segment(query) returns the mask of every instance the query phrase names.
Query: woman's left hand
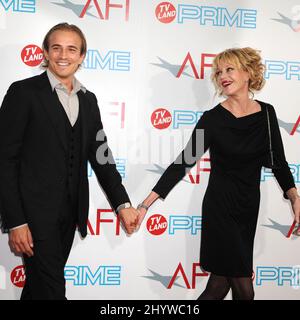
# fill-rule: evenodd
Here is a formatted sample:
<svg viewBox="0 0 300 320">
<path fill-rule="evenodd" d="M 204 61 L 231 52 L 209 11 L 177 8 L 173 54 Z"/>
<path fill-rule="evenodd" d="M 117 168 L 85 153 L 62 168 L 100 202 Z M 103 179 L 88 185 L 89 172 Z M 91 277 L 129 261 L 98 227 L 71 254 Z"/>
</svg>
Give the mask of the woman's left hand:
<svg viewBox="0 0 300 320">
<path fill-rule="evenodd" d="M 296 235 L 300 236 L 300 196 L 297 196 L 295 200 L 293 201 L 292 202 L 292 207 L 294 214 L 294 218 L 296 222 L 298 225 L 297 229 L 293 232 Z"/>
<path fill-rule="evenodd" d="M 297 196 L 293 202 L 292 200 L 292 207 L 294 214 L 295 221 L 299 224 L 300 222 L 300 196 Z"/>
</svg>

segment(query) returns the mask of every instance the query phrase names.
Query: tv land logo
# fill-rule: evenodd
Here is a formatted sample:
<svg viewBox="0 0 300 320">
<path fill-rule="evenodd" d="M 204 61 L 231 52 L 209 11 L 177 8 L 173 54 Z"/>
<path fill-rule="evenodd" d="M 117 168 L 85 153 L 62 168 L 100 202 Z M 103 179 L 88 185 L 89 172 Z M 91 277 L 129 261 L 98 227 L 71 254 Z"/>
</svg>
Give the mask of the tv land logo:
<svg viewBox="0 0 300 320">
<path fill-rule="evenodd" d="M 169 215 L 168 220 L 164 215 L 160 214 L 153 214 L 146 220 L 145 225 L 146 230 L 153 236 L 158 236 L 166 233 L 171 236 L 173 236 L 183 232 L 186 232 L 193 236 L 197 236 L 202 228 L 202 216 L 180 215 Z M 112 209 L 98 209 L 95 217 L 90 216 L 87 223 L 88 234 L 92 236 L 100 236 L 107 232 L 111 232 L 116 236 L 120 236 L 121 232 L 121 225 L 120 220 L 118 215 L 115 215 Z"/>
<path fill-rule="evenodd" d="M 23 265 L 19 265 L 12 270 L 10 278 L 12 284 L 19 288 L 23 288 L 25 284 L 26 277 L 25 273 L 25 269 Z"/>
<path fill-rule="evenodd" d="M 172 116 L 170 112 L 166 109 L 162 108 L 159 108 L 154 111 L 151 116 L 151 122 L 154 127 L 161 130 L 161 129 L 165 129 L 169 127 L 172 122 Z"/>
<path fill-rule="evenodd" d="M 189 233 L 193 236 L 196 236 L 202 229 L 202 216 L 178 215 L 170 215 L 168 221 L 164 215 L 158 214 L 152 214 L 148 219 L 146 223 L 146 227 L 148 231 L 151 235 L 158 236 L 164 234 L 165 232 L 169 235 L 174 235 L 179 233 L 177 232 L 183 230 Z"/>
<path fill-rule="evenodd" d="M 155 14 L 158 20 L 163 23 L 169 23 L 173 21 L 176 17 L 176 9 L 172 3 L 168 2 L 163 2 L 159 4 L 158 4 L 155 10 Z"/>
<path fill-rule="evenodd" d="M 43 55 L 43 51 L 39 46 L 32 44 L 31 44 L 24 47 L 21 52 L 21 58 L 24 63 L 25 64 L 31 67 L 35 67 L 39 65 L 40 65 L 43 60 L 44 56 Z"/>
<path fill-rule="evenodd" d="M 148 269 L 152 275 L 150 276 L 142 276 L 147 279 L 161 283 L 166 289 L 172 289 L 173 286 L 189 289 L 196 289 L 196 283 L 198 278 L 208 277 L 210 275 L 201 269 L 200 263 L 194 263 L 190 266 L 191 270 L 185 269 L 180 261 L 176 267 L 174 272 L 170 275 L 164 276 L 159 273 L 152 270 Z M 178 283 L 181 276 L 183 280 L 183 284 Z M 191 276 L 189 277 L 189 273 Z"/>
<path fill-rule="evenodd" d="M 168 224 L 166 219 L 163 215 L 157 214 L 155 214 L 148 218 L 146 226 L 147 226 L 147 230 L 153 235 L 160 235 L 164 233 L 167 229 Z"/>
<path fill-rule="evenodd" d="M 272 20 L 286 25 L 292 30 L 295 32 L 299 32 L 300 30 L 300 5 L 295 5 L 297 6 L 292 7 L 291 11 L 292 15 L 292 18 L 290 18 L 279 12 L 276 13 L 282 18 L 273 18 Z"/>
<path fill-rule="evenodd" d="M 164 108 L 155 109 L 151 115 L 151 122 L 154 128 L 162 130 L 168 128 L 173 123 L 172 129 L 178 129 L 182 126 L 194 126 L 198 122 L 202 115 L 203 115 L 204 111 L 182 110 L 177 109 L 173 110 L 173 116 L 168 109 Z M 295 122 L 296 123 L 290 122 L 286 122 L 280 119 L 278 119 L 279 126 L 286 131 L 289 135 L 293 136 L 296 133 L 300 134 L 300 115 Z"/>
<path fill-rule="evenodd" d="M 127 51 L 122 51 L 110 50 L 106 52 L 100 51 L 96 49 L 88 49 L 86 55 L 82 65 L 86 69 L 97 70 L 120 71 L 130 71 L 131 63 L 131 53 Z M 43 60 L 43 50 L 38 46 L 34 44 L 30 44 L 23 48 L 21 52 L 21 57 L 23 62 L 30 67 L 34 67 L 39 65 Z"/>
<path fill-rule="evenodd" d="M 1 13 L 1 8 L 2 8 L 7 12 L 12 12 L 31 13 L 35 13 L 36 9 L 36 0 L 0 0 L 0 15 Z"/>
<path fill-rule="evenodd" d="M 129 20 L 130 4 L 130 0 L 120 0 L 116 1 L 106 0 L 88 0 L 82 1 L 81 0 L 82 4 L 78 4 L 68 0 L 62 0 L 62 2 L 51 2 L 58 6 L 63 7 L 71 11 L 80 18 L 84 18 L 86 16 L 103 20 L 110 20 L 112 10 L 114 13 L 117 9 L 120 19 L 127 21 Z"/>
<path fill-rule="evenodd" d="M 199 120 L 203 114 L 204 111 L 181 110 L 173 110 L 173 116 L 170 111 L 164 108 L 159 108 L 154 110 L 151 116 L 151 122 L 154 128 L 161 130 L 170 127 L 171 123 L 173 129 L 178 129 L 182 126 L 194 126 Z"/>
<path fill-rule="evenodd" d="M 177 23 L 181 24 L 195 22 L 202 26 L 228 27 L 233 28 L 255 29 L 257 20 L 257 10 L 253 9 L 238 8 L 234 10 L 230 10 L 225 7 L 205 6 L 186 4 L 178 4 L 177 8 L 170 2 L 160 2 L 155 9 L 155 14 L 158 21 L 165 24 L 173 22 L 177 15 Z"/>
</svg>

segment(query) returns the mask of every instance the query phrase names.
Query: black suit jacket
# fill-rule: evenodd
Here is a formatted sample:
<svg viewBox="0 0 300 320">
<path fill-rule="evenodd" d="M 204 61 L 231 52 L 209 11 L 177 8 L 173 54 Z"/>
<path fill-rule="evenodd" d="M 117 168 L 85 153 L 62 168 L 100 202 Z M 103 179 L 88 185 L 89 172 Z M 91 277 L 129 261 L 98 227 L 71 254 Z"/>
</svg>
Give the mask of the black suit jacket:
<svg viewBox="0 0 300 320">
<path fill-rule="evenodd" d="M 7 229 L 23 224 L 28 223 L 34 237 L 39 238 L 44 237 L 53 225 L 57 221 L 67 178 L 67 143 L 64 132 L 65 128 L 61 113 L 61 106 L 56 91 L 52 91 L 46 72 L 40 75 L 13 83 L 8 90 L 0 109 L 0 211 L 3 227 Z M 82 236 L 86 236 L 89 204 L 89 197 L 87 171 L 87 161 L 90 162 L 99 182 L 112 206 L 115 210 L 121 203 L 129 202 L 129 198 L 127 194 L 115 165 L 104 134 L 96 97 L 93 93 L 79 91 L 78 95 L 81 111 L 81 154 L 80 175 L 78 189 L 78 226 Z M 96 159 L 97 148 L 106 149 L 106 156 L 111 159 L 110 163 L 99 164 Z M 102 129 L 102 141 L 96 141 L 96 134 Z"/>
</svg>

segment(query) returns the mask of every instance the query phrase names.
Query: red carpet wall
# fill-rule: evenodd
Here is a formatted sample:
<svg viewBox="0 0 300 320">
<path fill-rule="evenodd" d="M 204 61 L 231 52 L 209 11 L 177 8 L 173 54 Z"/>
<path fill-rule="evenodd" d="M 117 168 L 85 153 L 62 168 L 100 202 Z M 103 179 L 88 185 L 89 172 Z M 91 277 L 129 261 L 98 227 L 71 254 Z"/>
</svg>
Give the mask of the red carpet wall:
<svg viewBox="0 0 300 320">
<path fill-rule="evenodd" d="M 300 5 L 298 0 L 275 1 L 269 0 L 225 1 L 171 0 L 167 2 L 153 0 L 0 0 L 0 79 L 0 96 L 2 100 L 11 82 L 38 74 L 43 71 L 39 66 L 42 58 L 41 45 L 44 35 L 55 24 L 65 21 L 78 25 L 87 36 L 88 50 L 84 65 L 76 76 L 86 87 L 97 94 L 106 134 L 124 182 L 134 206 L 143 200 L 159 178 L 164 169 L 171 162 L 186 143 L 195 124 L 204 111 L 210 109 L 219 102 L 210 79 L 212 57 L 226 48 L 250 46 L 260 50 L 266 67 L 266 87 L 255 98 L 273 104 L 276 110 L 288 161 L 295 180 L 299 187 L 300 175 L 299 141 L 300 135 L 300 99 L 299 95 L 300 65 Z M 210 173 L 210 161 L 208 152 L 183 180 L 173 190 L 165 201 L 158 201 L 153 205 L 139 231 L 131 236 L 126 236 L 97 182 L 93 172 L 89 171 L 90 192 L 89 235 L 82 240 L 77 232 L 65 272 L 68 299 L 195 299 L 205 287 L 209 275 L 199 268 L 199 252 L 202 223 L 201 204 Z M 300 239 L 293 235 L 287 237 L 293 218 L 289 202 L 283 199 L 279 186 L 270 170 L 263 169 L 261 175 L 261 203 L 254 250 L 253 280 L 257 299 L 300 299 Z M 7 234 L 0 234 L 0 299 L 18 299 L 25 279 L 21 258 L 12 254 L 8 247 Z"/>
</svg>

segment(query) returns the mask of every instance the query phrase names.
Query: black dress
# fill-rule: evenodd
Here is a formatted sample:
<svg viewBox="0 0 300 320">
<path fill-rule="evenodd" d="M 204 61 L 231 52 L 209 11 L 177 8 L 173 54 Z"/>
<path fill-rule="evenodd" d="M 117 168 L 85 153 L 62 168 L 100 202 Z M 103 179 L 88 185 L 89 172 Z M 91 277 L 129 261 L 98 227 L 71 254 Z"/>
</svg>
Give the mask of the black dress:
<svg viewBox="0 0 300 320">
<path fill-rule="evenodd" d="M 219 104 L 211 110 L 205 112 L 197 124 L 186 147 L 176 160 L 169 166 L 153 189 L 161 198 L 165 198 L 178 181 L 179 182 L 207 149 L 209 149 L 211 162 L 211 170 L 208 184 L 202 204 L 202 225 L 200 259 L 200 263 L 203 269 L 218 275 L 232 277 L 251 277 L 253 269 L 253 245 L 259 208 L 260 196 L 260 183 L 261 169 L 269 160 L 269 142 L 266 109 L 268 107 L 270 119 L 272 141 L 276 162 L 279 168 L 272 170 L 284 193 L 289 189 L 295 186 L 291 172 L 285 158 L 280 132 L 275 111 L 271 105 L 258 101 L 261 107 L 261 111 L 242 117 L 237 118 L 229 111 Z M 204 129 L 204 151 L 197 150 L 197 129 Z"/>
</svg>

